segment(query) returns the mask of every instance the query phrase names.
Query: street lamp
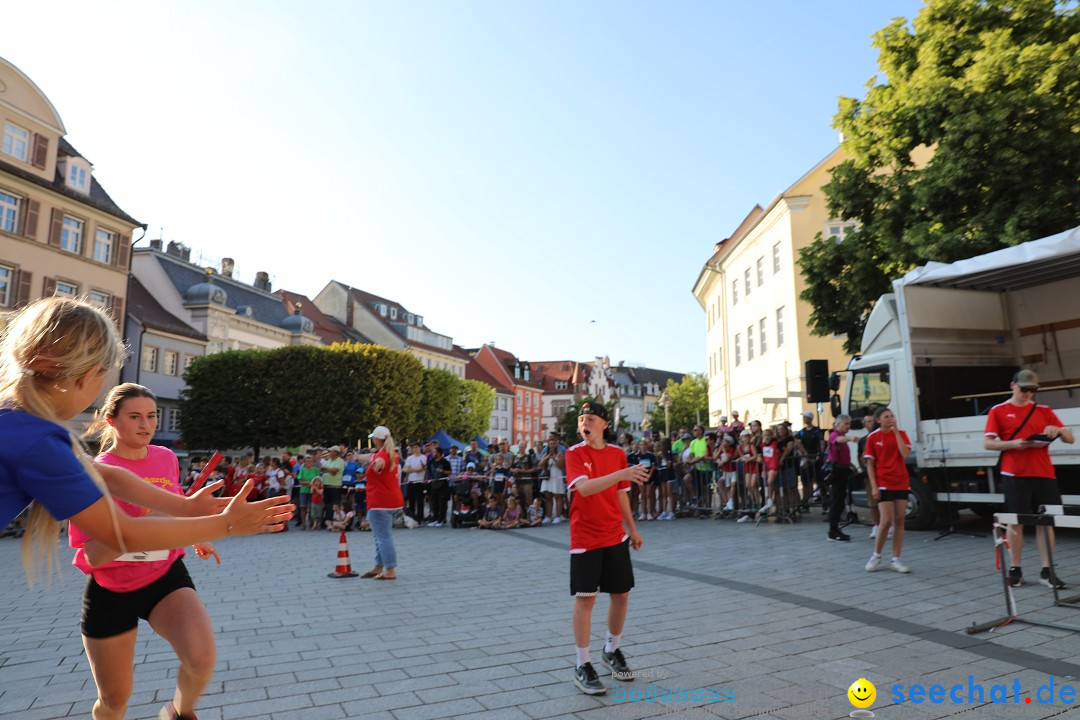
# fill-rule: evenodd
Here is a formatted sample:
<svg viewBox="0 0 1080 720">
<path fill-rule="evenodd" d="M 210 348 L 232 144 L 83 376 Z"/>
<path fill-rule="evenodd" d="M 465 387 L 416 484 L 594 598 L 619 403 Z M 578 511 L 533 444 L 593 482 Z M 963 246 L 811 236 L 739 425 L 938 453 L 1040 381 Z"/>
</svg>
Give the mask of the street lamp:
<svg viewBox="0 0 1080 720">
<path fill-rule="evenodd" d="M 665 437 L 670 438 L 670 409 L 672 402 L 666 391 L 663 391 L 658 401 L 658 405 L 664 409 L 665 419 Z"/>
</svg>

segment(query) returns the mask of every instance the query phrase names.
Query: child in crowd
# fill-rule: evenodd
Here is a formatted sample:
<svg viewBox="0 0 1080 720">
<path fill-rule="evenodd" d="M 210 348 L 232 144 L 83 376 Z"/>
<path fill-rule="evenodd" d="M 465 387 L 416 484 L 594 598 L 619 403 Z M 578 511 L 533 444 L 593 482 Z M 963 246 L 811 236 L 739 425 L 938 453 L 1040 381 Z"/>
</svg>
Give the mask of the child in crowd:
<svg viewBox="0 0 1080 720">
<path fill-rule="evenodd" d="M 255 484 L 248 496 L 248 500 L 255 500 L 267 497 L 268 481 L 268 476 L 266 467 L 262 462 L 255 466 L 254 472 L 249 475 Z"/>
<path fill-rule="evenodd" d="M 745 495 L 744 509 L 755 508 L 761 506 L 761 500 L 758 483 L 759 479 L 759 467 L 760 455 L 755 444 L 750 430 L 744 429 L 740 435 L 737 455 L 743 467 Z M 737 522 L 748 522 L 751 518 L 750 514 L 743 514 Z"/>
<path fill-rule="evenodd" d="M 645 483 L 641 485 L 640 490 L 641 501 L 639 506 L 640 512 L 637 517 L 638 521 L 652 521 L 656 519 L 656 489 L 655 478 L 657 477 L 655 468 L 656 460 L 651 439 L 646 438 L 635 444 L 637 460 L 639 465 L 647 471 L 647 475 Z M 637 488 L 632 488 L 632 492 Z"/>
<path fill-rule="evenodd" d="M 312 530 L 318 529 L 323 513 L 323 505 L 324 487 L 320 475 L 312 479 L 310 484 L 311 492 L 310 521 L 307 529 Z"/>
<path fill-rule="evenodd" d="M 485 529 L 497 529 L 502 519 L 502 515 L 498 503 L 498 499 L 493 492 L 487 498 L 487 504 L 482 517 L 478 522 L 478 526 Z"/>
<path fill-rule="evenodd" d="M 669 438 L 663 438 L 657 453 L 657 470 L 655 476 L 660 495 L 659 513 L 656 519 L 666 521 L 675 519 L 671 497 L 672 484 L 676 475 L 673 468 L 673 454 L 671 448 L 671 442 Z"/>
<path fill-rule="evenodd" d="M 298 495 L 299 517 L 298 525 L 303 529 L 307 529 L 308 525 L 307 519 L 310 508 L 312 496 L 311 484 L 314 479 L 321 476 L 321 472 L 315 464 L 314 458 L 310 453 L 304 457 L 303 465 L 297 473 L 297 480 L 300 486 Z"/>
<path fill-rule="evenodd" d="M 325 523 L 329 531 L 334 532 L 347 531 L 354 516 L 354 512 L 345 512 L 341 504 L 334 504 L 332 510 L 332 517 Z"/>
<path fill-rule="evenodd" d="M 722 497 L 723 505 L 720 517 L 725 517 L 735 510 L 735 501 L 737 477 L 736 464 L 737 452 L 731 435 L 724 435 L 717 452 L 718 470 L 718 484 Z"/>
<path fill-rule="evenodd" d="M 503 453 L 499 452 L 494 454 L 490 463 L 492 488 L 495 494 L 500 497 L 505 496 L 507 491 L 507 482 L 510 470 L 508 458 L 505 457 Z"/>
<path fill-rule="evenodd" d="M 506 500 L 506 508 L 499 522 L 499 527 L 503 529 L 511 529 L 519 527 L 523 524 L 523 520 L 521 508 L 516 497 L 512 496 Z"/>
<path fill-rule="evenodd" d="M 543 524 L 545 516 L 542 498 L 536 497 L 528 509 L 528 527 L 537 527 Z"/>
<path fill-rule="evenodd" d="M 765 429 L 762 435 L 761 454 L 766 480 L 765 485 L 767 496 L 765 503 L 760 509 L 760 513 L 775 514 L 775 504 L 774 500 L 777 496 L 777 488 L 780 465 L 780 451 L 772 429 Z"/>
</svg>

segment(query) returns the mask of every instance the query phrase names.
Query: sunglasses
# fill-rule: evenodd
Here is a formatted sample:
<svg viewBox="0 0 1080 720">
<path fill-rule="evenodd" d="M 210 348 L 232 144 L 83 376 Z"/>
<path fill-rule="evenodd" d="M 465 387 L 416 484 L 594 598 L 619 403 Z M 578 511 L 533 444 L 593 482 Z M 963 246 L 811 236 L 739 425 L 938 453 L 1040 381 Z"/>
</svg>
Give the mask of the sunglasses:
<svg viewBox="0 0 1080 720">
<path fill-rule="evenodd" d="M 1039 389 L 1036 387 L 1019 387 L 1020 391 L 1024 393 L 1034 393 Z"/>
</svg>

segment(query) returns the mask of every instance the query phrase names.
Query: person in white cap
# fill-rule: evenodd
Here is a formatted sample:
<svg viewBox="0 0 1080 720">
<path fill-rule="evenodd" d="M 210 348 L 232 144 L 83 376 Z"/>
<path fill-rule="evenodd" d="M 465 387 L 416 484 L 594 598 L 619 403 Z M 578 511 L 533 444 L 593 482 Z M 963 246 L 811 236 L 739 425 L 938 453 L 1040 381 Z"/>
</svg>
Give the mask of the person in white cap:
<svg viewBox="0 0 1080 720">
<path fill-rule="evenodd" d="M 1074 436 L 1049 406 L 1035 403 L 1034 395 L 1039 389 L 1039 378 L 1033 370 L 1021 370 L 1012 378 L 1010 399 L 991 408 L 986 419 L 984 449 L 1002 452 L 1001 465 L 1002 485 L 1006 511 L 1018 513 L 1036 513 L 1040 505 L 1060 505 L 1062 501 L 1054 467 L 1050 460 L 1048 449 L 1049 443 L 1059 438 L 1070 445 L 1075 441 Z M 1021 554 L 1023 539 L 1023 525 L 1008 525 L 1007 537 L 1012 563 L 1008 575 L 1012 587 L 1022 586 Z M 1054 531 L 1048 526 L 1049 549 L 1042 533 L 1035 533 L 1042 564 L 1039 583 L 1064 590 L 1065 585 L 1050 569 L 1048 550 L 1054 551 Z"/>
<path fill-rule="evenodd" d="M 368 437 L 376 448 L 376 453 L 359 455 L 358 461 L 366 466 L 367 519 L 374 537 L 375 566 L 360 577 L 382 580 L 396 580 L 397 557 L 392 535 L 392 526 L 394 514 L 405 506 L 399 482 L 398 464 L 395 444 L 389 429 L 380 425 Z"/>
</svg>

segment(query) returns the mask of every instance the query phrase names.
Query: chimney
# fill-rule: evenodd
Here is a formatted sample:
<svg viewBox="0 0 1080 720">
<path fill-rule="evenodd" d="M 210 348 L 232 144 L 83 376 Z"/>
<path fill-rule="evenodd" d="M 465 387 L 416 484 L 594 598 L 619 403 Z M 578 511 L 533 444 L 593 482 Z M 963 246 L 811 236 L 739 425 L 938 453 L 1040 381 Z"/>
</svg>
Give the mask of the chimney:
<svg viewBox="0 0 1080 720">
<path fill-rule="evenodd" d="M 235 265 L 234 259 L 225 257 L 221 261 L 221 275 L 228 278 L 232 278 Z"/>
<path fill-rule="evenodd" d="M 182 257 L 183 245 L 175 241 L 170 241 L 166 247 L 166 254 L 175 257 Z"/>
<path fill-rule="evenodd" d="M 162 251 L 163 247 L 163 240 L 159 238 L 150 240 L 150 245 L 151 249 L 158 251 Z"/>
<path fill-rule="evenodd" d="M 270 292 L 271 286 L 268 273 L 264 271 L 258 271 L 255 275 L 254 287 L 263 291 Z"/>
</svg>

